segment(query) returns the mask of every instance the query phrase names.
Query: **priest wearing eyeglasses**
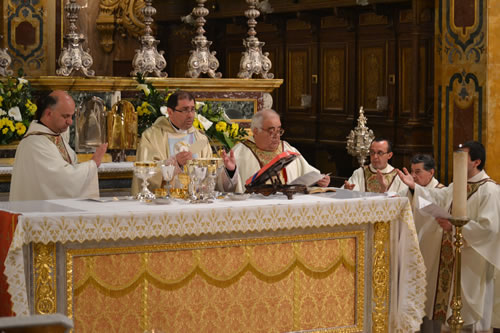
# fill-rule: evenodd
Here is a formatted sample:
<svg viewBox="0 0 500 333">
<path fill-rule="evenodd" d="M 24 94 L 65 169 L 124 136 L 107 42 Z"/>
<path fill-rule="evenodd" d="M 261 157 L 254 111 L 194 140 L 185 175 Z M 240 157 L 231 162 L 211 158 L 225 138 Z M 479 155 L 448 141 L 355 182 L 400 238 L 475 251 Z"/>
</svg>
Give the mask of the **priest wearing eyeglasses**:
<svg viewBox="0 0 500 333">
<path fill-rule="evenodd" d="M 239 180 L 236 186 L 236 192 L 245 192 L 244 185 L 247 179 L 252 176 L 279 154 L 285 151 L 298 152 L 295 148 L 285 141 L 280 140 L 284 132 L 281 126 L 280 116 L 276 111 L 269 109 L 265 109 L 258 112 L 252 117 L 251 126 L 253 137 L 234 146 L 232 150 L 238 165 L 238 176 Z M 309 172 L 314 171 L 319 172 L 316 168 L 312 167 L 301 155 L 296 160 L 292 162 L 278 174 L 283 184 L 289 183 L 295 179 Z M 330 177 L 326 175 L 318 181 L 317 185 L 324 187 L 329 185 L 330 181 Z"/>
<path fill-rule="evenodd" d="M 407 187 L 400 179 L 397 175 L 396 169 L 388 163 L 393 155 L 391 142 L 387 139 L 383 138 L 375 138 L 371 143 L 369 152 L 370 156 L 370 164 L 367 166 L 363 166 L 355 170 L 352 176 L 344 183 L 344 188 L 352 190 L 367 192 L 376 192 L 381 193 L 389 191 L 391 192 L 406 193 Z"/>
<path fill-rule="evenodd" d="M 160 162 L 177 166 L 177 172 L 180 172 L 182 167 L 190 160 L 198 158 L 213 158 L 212 150 L 207 137 L 197 129 L 192 126 L 196 115 L 196 102 L 194 97 L 191 93 L 184 91 L 178 91 L 169 96 L 167 103 L 167 107 L 168 117 L 161 116 L 156 120 L 152 126 L 143 132 L 138 147 L 136 157 L 136 161 L 151 161 Z M 223 154 L 223 159 L 225 167 L 225 172 L 220 173 L 217 183 L 219 189 L 227 191 L 232 191 L 236 185 L 236 164 L 234 156 L 231 152 L 230 154 Z M 155 176 L 150 179 L 150 188 L 154 189 L 161 187 L 162 177 L 158 172 Z M 139 186 L 139 180 L 134 176 L 132 187 L 132 193 L 137 193 Z M 191 148 L 195 146 L 200 147 L 197 149 Z M 197 150 L 195 153 L 191 150 Z"/>
</svg>

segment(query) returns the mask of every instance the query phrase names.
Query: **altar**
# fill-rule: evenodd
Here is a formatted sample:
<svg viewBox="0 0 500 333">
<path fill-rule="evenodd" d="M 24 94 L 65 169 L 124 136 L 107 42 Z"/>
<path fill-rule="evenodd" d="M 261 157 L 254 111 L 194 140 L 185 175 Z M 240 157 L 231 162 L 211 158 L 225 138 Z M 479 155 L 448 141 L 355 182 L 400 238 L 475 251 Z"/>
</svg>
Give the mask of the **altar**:
<svg viewBox="0 0 500 333">
<path fill-rule="evenodd" d="M 424 309 L 425 293 L 425 268 L 420 251 L 408 198 L 377 196 L 339 190 L 333 194 L 297 195 L 291 200 L 282 195 L 266 197 L 255 195 L 244 201 L 218 200 L 211 204 L 190 204 L 180 201 L 166 205 L 144 204 L 123 197 L 101 201 L 69 200 L 0 203 L 0 209 L 7 219 L 17 218 L 17 223 L 5 264 L 5 270 L 14 311 L 18 315 L 60 312 L 75 320 L 75 332 L 266 332 L 316 330 L 331 332 L 410 332 L 418 330 Z"/>
</svg>

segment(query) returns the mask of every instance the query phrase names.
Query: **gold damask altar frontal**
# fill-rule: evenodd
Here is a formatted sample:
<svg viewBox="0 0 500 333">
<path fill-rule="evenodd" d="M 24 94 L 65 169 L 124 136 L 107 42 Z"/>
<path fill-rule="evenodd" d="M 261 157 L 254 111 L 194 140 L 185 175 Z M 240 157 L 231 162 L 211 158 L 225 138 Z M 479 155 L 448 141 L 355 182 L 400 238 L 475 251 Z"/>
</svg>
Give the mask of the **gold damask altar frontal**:
<svg viewBox="0 0 500 333">
<path fill-rule="evenodd" d="M 364 332 L 364 249 L 365 232 L 354 231 L 291 237 L 274 237 L 262 239 L 137 247 L 114 249 L 70 250 L 67 254 L 67 281 L 69 294 L 67 314 L 73 317 L 76 332 L 138 332 L 147 331 L 176 332 L 276 332 L 323 329 L 327 332 Z"/>
</svg>

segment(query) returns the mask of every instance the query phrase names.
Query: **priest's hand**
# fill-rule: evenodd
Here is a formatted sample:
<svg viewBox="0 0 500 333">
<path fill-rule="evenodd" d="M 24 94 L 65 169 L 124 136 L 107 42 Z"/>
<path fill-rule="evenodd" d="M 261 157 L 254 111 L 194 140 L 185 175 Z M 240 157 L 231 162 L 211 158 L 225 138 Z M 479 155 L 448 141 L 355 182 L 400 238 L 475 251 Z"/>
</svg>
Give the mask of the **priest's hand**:
<svg viewBox="0 0 500 333">
<path fill-rule="evenodd" d="M 404 183 L 411 189 L 415 189 L 415 182 L 413 177 L 408 171 L 406 168 L 403 168 L 403 171 L 402 171 L 398 169 L 397 170 L 398 175 L 403 182 Z"/>
<path fill-rule="evenodd" d="M 383 193 L 387 191 L 389 186 L 381 171 L 377 169 L 376 175 L 376 179 L 380 185 L 380 193 Z"/>
<path fill-rule="evenodd" d="M 193 158 L 192 153 L 189 151 L 182 151 L 184 152 L 180 152 L 175 155 L 175 158 L 177 162 L 180 167 L 184 166 L 187 162 Z"/>
<path fill-rule="evenodd" d="M 345 181 L 344 184 L 344 188 L 349 190 L 353 190 L 355 186 L 355 184 L 352 184 L 347 181 Z"/>
<path fill-rule="evenodd" d="M 99 167 L 101 163 L 103 157 L 106 152 L 108 144 L 109 143 L 103 143 L 105 144 L 101 144 L 96 150 L 92 157 L 92 159 L 95 163 L 97 167 Z"/>
<path fill-rule="evenodd" d="M 330 183 L 330 177 L 328 174 L 326 175 L 321 179 L 317 182 L 317 185 L 321 187 L 328 187 Z"/>
<path fill-rule="evenodd" d="M 224 164 L 225 168 L 229 171 L 234 171 L 236 167 L 236 160 L 234 156 L 234 152 L 231 150 L 229 154 L 229 155 L 224 151 L 222 151 L 222 157 Z"/>
<path fill-rule="evenodd" d="M 436 218 L 437 222 L 442 228 L 444 231 L 448 232 L 452 231 L 452 226 L 451 222 L 447 219 L 441 218 Z"/>
</svg>

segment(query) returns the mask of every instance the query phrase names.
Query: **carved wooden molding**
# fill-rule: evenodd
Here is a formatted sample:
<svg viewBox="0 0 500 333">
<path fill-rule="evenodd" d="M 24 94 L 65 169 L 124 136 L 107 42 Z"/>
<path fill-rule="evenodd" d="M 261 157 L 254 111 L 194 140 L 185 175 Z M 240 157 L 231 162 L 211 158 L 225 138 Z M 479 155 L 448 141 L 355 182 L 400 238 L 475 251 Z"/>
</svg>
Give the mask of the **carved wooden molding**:
<svg viewBox="0 0 500 333">
<path fill-rule="evenodd" d="M 97 29 L 100 34 L 100 44 L 104 50 L 104 51 L 109 53 L 113 50 L 114 42 L 114 35 L 115 31 L 119 31 L 123 35 L 129 35 L 137 38 L 141 36 L 144 28 L 143 17 L 141 10 L 145 5 L 144 0 L 100 0 L 99 9 L 99 13 L 96 21 Z"/>
</svg>

